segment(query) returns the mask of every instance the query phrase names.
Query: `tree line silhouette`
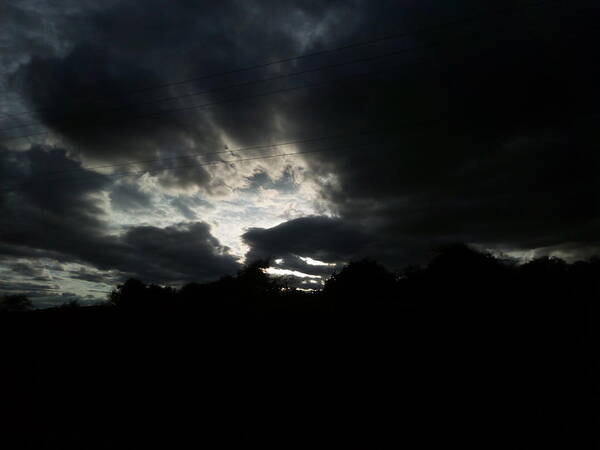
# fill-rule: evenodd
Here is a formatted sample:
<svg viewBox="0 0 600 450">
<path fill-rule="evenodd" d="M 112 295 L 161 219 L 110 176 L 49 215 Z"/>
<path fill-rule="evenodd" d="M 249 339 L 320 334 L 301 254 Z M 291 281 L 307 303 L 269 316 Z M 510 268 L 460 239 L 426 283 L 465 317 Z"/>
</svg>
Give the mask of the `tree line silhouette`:
<svg viewBox="0 0 600 450">
<path fill-rule="evenodd" d="M 399 273 L 393 273 L 375 261 L 364 259 L 350 262 L 326 280 L 322 289 L 309 292 L 290 287 L 287 277 L 272 277 L 265 271 L 269 266 L 269 260 L 257 261 L 247 265 L 234 276 L 226 276 L 216 281 L 204 283 L 189 283 L 178 289 L 172 287 L 146 283 L 132 278 L 112 290 L 104 307 L 122 311 L 193 310 L 197 312 L 239 314 L 304 311 L 335 313 L 363 313 L 402 307 L 436 308 L 440 309 L 470 307 L 479 311 L 492 310 L 500 313 L 514 307 L 514 315 L 535 311 L 539 313 L 553 309 L 591 308 L 599 292 L 600 257 L 569 264 L 557 257 L 544 257 L 522 264 L 513 259 L 503 259 L 461 244 L 444 247 L 424 267 L 410 266 Z M 32 311 L 32 302 L 25 296 L 20 294 L 1 297 L 0 312 Z M 51 308 L 45 312 L 72 310 L 83 307 L 75 300 L 56 308 Z M 87 308 L 95 310 L 103 307 L 95 305 Z"/>
<path fill-rule="evenodd" d="M 177 289 L 131 279 L 113 289 L 106 304 L 85 307 L 72 303 L 59 308 L 32 310 L 24 297 L 3 300 L 5 314 L 0 314 L 0 336 L 4 345 L 3 360 L 8 378 L 3 387 L 12 418 L 6 425 L 15 448 L 137 448 L 156 444 L 171 448 L 202 444 L 220 447 L 250 443 L 268 447 L 303 447 L 314 444 L 381 446 L 391 442 L 411 448 L 429 448 L 456 443 L 465 448 L 595 448 L 598 419 L 598 300 L 600 292 L 600 258 L 568 264 L 557 258 L 539 258 L 522 265 L 460 244 L 441 249 L 427 265 L 392 273 L 373 260 L 353 261 L 327 279 L 321 291 L 305 292 L 291 288 L 287 280 L 267 275 L 268 260 L 251 263 L 235 274 L 210 283 L 191 283 Z"/>
<path fill-rule="evenodd" d="M 345 314 L 356 313 L 360 315 L 402 308 L 426 308 L 443 311 L 467 308 L 470 314 L 489 312 L 500 315 L 508 313 L 515 318 L 529 314 L 543 314 L 562 310 L 565 314 L 577 310 L 581 313 L 591 309 L 599 294 L 600 257 L 569 264 L 557 257 L 544 257 L 522 264 L 513 259 L 503 259 L 464 245 L 453 245 L 442 248 L 424 267 L 410 266 L 399 273 L 393 273 L 375 261 L 365 259 L 351 262 L 326 280 L 322 289 L 309 292 L 290 287 L 287 278 L 269 276 L 264 270 L 270 266 L 268 260 L 254 262 L 241 269 L 236 276 L 227 276 L 213 282 L 186 284 L 180 289 L 152 284 L 148 285 L 138 279 L 130 279 L 118 286 L 110 293 L 108 305 L 122 311 L 187 310 L 209 314 L 263 314 L 279 312 L 315 312 Z M 30 306 L 25 299 L 24 308 L 29 310 Z"/>
</svg>

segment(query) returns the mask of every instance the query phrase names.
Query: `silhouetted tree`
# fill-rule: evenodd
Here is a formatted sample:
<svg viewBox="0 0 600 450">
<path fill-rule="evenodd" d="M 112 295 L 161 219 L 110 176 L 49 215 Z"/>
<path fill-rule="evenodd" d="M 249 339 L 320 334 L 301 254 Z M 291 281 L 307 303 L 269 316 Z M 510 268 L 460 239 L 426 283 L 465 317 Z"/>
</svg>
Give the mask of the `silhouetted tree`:
<svg viewBox="0 0 600 450">
<path fill-rule="evenodd" d="M 31 316 L 3 314 L 1 328 L 7 342 L 32 340 L 28 350 L 14 352 L 29 361 L 32 350 L 46 363 L 33 365 L 28 373 L 44 375 L 40 390 L 65 397 L 68 374 L 81 369 L 81 361 L 88 358 L 88 374 L 103 373 L 102 379 L 117 380 L 97 398 L 104 397 L 119 385 L 126 389 L 109 402 L 111 406 L 137 385 L 144 399 L 158 386 L 164 386 L 169 398 L 181 386 L 181 398 L 188 398 L 199 386 L 216 392 L 215 404 L 229 408 L 221 393 L 232 392 L 232 403 L 241 397 L 248 406 L 267 399 L 290 402 L 281 392 L 308 385 L 297 397 L 310 397 L 311 389 L 330 389 L 330 384 L 315 376 L 325 365 L 348 361 L 336 379 L 341 391 L 365 387 L 358 399 L 350 399 L 367 412 L 378 408 L 363 399 L 392 398 L 407 406 L 406 419 L 421 427 L 419 437 L 431 428 L 430 404 L 439 408 L 465 402 L 475 413 L 468 419 L 487 435 L 488 416 L 521 431 L 539 427 L 529 434 L 537 436 L 550 427 L 569 429 L 568 441 L 586 428 L 586 414 L 575 399 L 595 399 L 598 344 L 598 300 L 600 292 L 600 259 L 568 264 L 557 258 L 542 258 L 520 265 L 463 245 L 441 248 L 428 265 L 405 269 L 399 278 L 374 261 L 363 260 L 350 263 L 328 279 L 322 292 L 314 294 L 289 289 L 266 272 L 267 260 L 248 265 L 236 274 L 210 283 L 191 283 L 178 290 L 130 279 L 110 293 L 111 307 L 68 307 L 32 312 Z M 371 421 L 361 416 L 356 426 L 379 427 L 385 418 L 375 413 Z M 72 391 L 73 399 L 98 392 L 99 383 Z M 218 436 L 249 422 L 245 413 L 239 423 L 224 421 Z M 280 407 L 274 407 L 283 431 L 289 418 Z M 125 384 L 113 374 L 134 373 Z M 139 313 L 145 320 L 120 320 Z M 256 429 L 252 421 L 246 429 Z M 98 435 L 107 436 L 104 427 Z M 55 389 L 63 381 L 63 390 Z"/>
<path fill-rule="evenodd" d="M 267 260 L 259 260 L 247 265 L 238 272 L 236 278 L 236 283 L 241 287 L 248 290 L 247 293 L 270 292 L 279 290 L 279 287 L 275 280 L 266 273 L 266 269 L 270 266 L 270 262 Z"/>
<path fill-rule="evenodd" d="M 146 301 L 149 305 L 157 307 L 162 306 L 166 307 L 169 306 L 173 306 L 176 292 L 174 288 L 167 286 L 163 286 L 152 284 L 146 287 Z"/>
<path fill-rule="evenodd" d="M 446 278 L 472 279 L 479 274 L 484 274 L 486 277 L 498 274 L 502 269 L 502 261 L 487 252 L 477 250 L 465 244 L 454 244 L 446 246 L 440 248 L 437 253 L 427 266 L 427 270 L 431 274 L 442 276 Z"/>
<path fill-rule="evenodd" d="M 381 303 L 394 299 L 396 295 L 396 279 L 394 275 L 378 263 L 368 260 L 362 260 L 348 263 L 339 273 L 335 273 L 326 281 L 323 291 L 324 297 L 334 302 L 336 308 L 348 308 L 352 309 L 369 308 Z"/>
<path fill-rule="evenodd" d="M 77 299 L 73 299 L 60 305 L 59 308 L 63 309 L 67 309 L 71 310 L 81 308 L 81 306 L 78 300 Z"/>
<path fill-rule="evenodd" d="M 427 302 L 446 307 L 467 306 L 481 307 L 486 304 L 493 304 L 500 300 L 506 300 L 510 287 L 511 266 L 487 252 L 477 250 L 467 245 L 461 244 L 456 244 L 441 247 L 428 265 L 419 275 L 419 287 L 420 294 Z"/>
<path fill-rule="evenodd" d="M 26 311 L 32 309 L 32 304 L 30 300 L 24 295 L 8 295 L 0 297 L 0 312 Z"/>
<path fill-rule="evenodd" d="M 123 308 L 127 308 L 143 306 L 144 300 L 146 299 L 147 289 L 146 285 L 142 281 L 135 279 L 129 279 L 121 285 L 118 285 L 109 295 L 109 301 L 115 306 Z"/>
</svg>

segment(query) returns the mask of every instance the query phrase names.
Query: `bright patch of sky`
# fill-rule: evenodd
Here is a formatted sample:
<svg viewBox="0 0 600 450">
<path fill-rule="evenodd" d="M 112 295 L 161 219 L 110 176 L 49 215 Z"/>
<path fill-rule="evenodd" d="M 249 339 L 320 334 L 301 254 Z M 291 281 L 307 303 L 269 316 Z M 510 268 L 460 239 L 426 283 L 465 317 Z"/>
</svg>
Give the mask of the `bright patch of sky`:
<svg viewBox="0 0 600 450">
<path fill-rule="evenodd" d="M 112 227 L 116 230 L 123 230 L 132 225 L 149 225 L 161 228 L 181 222 L 203 221 L 211 225 L 211 233 L 241 261 L 249 248 L 242 242 L 241 235 L 251 227 L 270 228 L 291 219 L 322 213 L 323 209 L 318 203 L 319 199 L 316 186 L 307 175 L 302 159 L 296 157 L 287 161 L 282 166 L 280 161 L 274 166 L 250 161 L 253 167 L 249 172 L 247 168 L 241 169 L 242 163 L 237 163 L 244 177 L 230 176 L 226 193 L 216 196 L 212 196 L 200 191 L 189 193 L 172 193 L 162 188 L 154 177 L 142 176 L 137 181 L 137 188 L 151 198 L 151 207 L 144 207 L 125 209 L 111 208 L 110 218 Z"/>
<path fill-rule="evenodd" d="M 337 265 L 334 263 L 328 263 L 313 259 L 314 258 L 298 256 L 300 259 L 310 265 L 321 266 L 328 266 L 332 267 Z"/>
<path fill-rule="evenodd" d="M 266 269 L 265 268 L 265 272 L 272 275 L 281 276 L 292 276 L 300 278 L 304 278 L 319 279 L 323 278 L 319 275 L 311 275 L 303 273 L 298 271 L 286 269 L 282 269 L 270 267 Z"/>
</svg>

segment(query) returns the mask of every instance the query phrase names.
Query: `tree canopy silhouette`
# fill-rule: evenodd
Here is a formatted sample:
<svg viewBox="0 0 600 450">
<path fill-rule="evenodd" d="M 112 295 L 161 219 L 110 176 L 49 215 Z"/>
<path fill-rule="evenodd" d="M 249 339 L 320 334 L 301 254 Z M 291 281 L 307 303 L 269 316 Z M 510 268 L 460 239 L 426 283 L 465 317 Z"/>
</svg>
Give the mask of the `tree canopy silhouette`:
<svg viewBox="0 0 600 450">
<path fill-rule="evenodd" d="M 352 261 L 328 279 L 321 291 L 305 292 L 291 288 L 266 272 L 268 260 L 248 264 L 235 275 L 206 283 L 189 283 L 179 288 L 150 284 L 131 278 L 113 289 L 106 305 L 69 307 L 10 314 L 30 308 L 31 303 L 21 296 L 3 297 L 2 328 L 6 343 L 18 335 L 22 358 L 6 367 L 21 368 L 24 360 L 35 362 L 22 376 L 37 387 L 12 391 L 42 398 L 47 405 L 82 398 L 91 405 L 105 400 L 111 407 L 138 390 L 140 399 L 179 396 L 205 405 L 210 420 L 173 412 L 173 420 L 151 418 L 142 406 L 135 411 L 142 425 L 135 429 L 133 415 L 127 414 L 109 426 L 55 424 L 31 438 L 36 449 L 40 441 L 61 443 L 70 438 L 82 449 L 120 441 L 119 433 L 129 434 L 131 447 L 149 427 L 165 430 L 165 446 L 185 428 L 222 437 L 237 429 L 242 436 L 269 437 L 284 443 L 297 433 L 314 440 L 318 434 L 333 427 L 326 413 L 310 407 L 335 392 L 341 436 L 351 436 L 349 429 L 367 430 L 358 441 L 368 444 L 376 433 L 393 440 L 398 429 L 420 441 L 435 428 L 446 436 L 463 432 L 464 423 L 469 423 L 469 436 L 478 436 L 485 447 L 506 448 L 506 442 L 497 441 L 497 422 L 509 436 L 528 435 L 532 449 L 550 441 L 566 448 L 584 448 L 584 431 L 593 427 L 592 402 L 597 391 L 598 313 L 600 258 L 569 264 L 554 258 L 539 258 L 522 265 L 461 244 L 440 249 L 427 265 L 408 268 L 398 276 L 373 260 Z M 259 403 L 268 406 L 266 415 L 256 415 L 251 406 Z M 322 418 L 322 427 L 306 423 L 306 417 Z M 375 399 L 389 399 L 395 409 L 379 405 Z M 453 405 L 461 404 L 471 412 L 459 414 Z M 49 412 L 33 422 L 45 425 Z M 74 389 L 73 372 L 82 380 Z M 160 411 L 174 411 L 172 404 Z"/>
<path fill-rule="evenodd" d="M 32 304 L 30 300 L 24 295 L 8 295 L 0 297 L 0 312 L 8 312 L 27 311 L 32 308 Z"/>
</svg>

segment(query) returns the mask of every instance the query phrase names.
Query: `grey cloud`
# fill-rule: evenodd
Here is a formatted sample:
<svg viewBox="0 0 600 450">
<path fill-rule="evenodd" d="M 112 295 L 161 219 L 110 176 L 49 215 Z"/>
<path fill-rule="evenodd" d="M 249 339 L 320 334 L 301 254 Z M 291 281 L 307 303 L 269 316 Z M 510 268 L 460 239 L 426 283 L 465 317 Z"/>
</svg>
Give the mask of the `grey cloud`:
<svg viewBox="0 0 600 450">
<path fill-rule="evenodd" d="M 427 248 L 445 242 L 461 241 L 526 249 L 576 242 L 588 248 L 595 242 L 600 218 L 598 171 L 600 167 L 598 153 L 594 150 L 600 142 L 593 115 L 600 92 L 593 78 L 600 74 L 600 66 L 586 56 L 594 39 L 581 30 L 591 24 L 590 16 L 598 17 L 598 8 L 590 8 L 588 18 L 565 9 L 549 7 L 506 18 L 507 32 L 484 34 L 478 39 L 464 40 L 460 46 L 422 54 L 431 62 L 427 64 L 407 64 L 401 76 L 377 75 L 350 97 L 346 86 L 328 91 L 331 102 L 321 102 L 311 115 L 302 115 L 305 127 L 321 124 L 353 123 L 359 117 L 364 126 L 388 125 L 398 131 L 372 145 L 371 150 L 315 155 L 309 159 L 316 174 L 335 176 L 336 182 L 321 181 L 323 194 L 345 222 L 363 224 L 375 238 L 370 250 L 386 258 L 395 253 L 400 260 L 404 254 L 426 254 Z M 581 34 L 575 40 L 562 40 L 565 35 L 578 30 Z M 431 126 L 415 127 L 410 124 L 437 119 Z M 486 21 L 481 20 L 473 28 L 483 27 Z M 561 25 L 561 35 L 552 34 Z M 475 57 L 485 49 L 487 55 Z M 306 105 L 314 101 L 307 96 Z"/>
<path fill-rule="evenodd" d="M 178 210 L 186 219 L 193 220 L 197 219 L 196 213 L 189 207 L 185 200 L 179 197 L 172 200 L 170 204 Z"/>
<path fill-rule="evenodd" d="M 68 278 L 75 279 L 95 283 L 114 285 L 119 281 L 122 281 L 123 276 L 109 272 L 93 271 L 84 266 L 75 270 L 70 270 L 68 274 Z"/>
<path fill-rule="evenodd" d="M 48 276 L 44 274 L 44 270 L 41 268 L 34 265 L 23 262 L 16 262 L 8 265 L 12 272 L 30 278 L 47 281 L 50 280 Z"/>
<path fill-rule="evenodd" d="M 582 256 L 597 242 L 600 202 L 597 118 L 599 62 L 590 56 L 596 53 L 594 28 L 600 15 L 598 4 L 584 2 L 584 13 L 571 5 L 553 2 L 512 14 L 492 13 L 507 8 L 505 2 L 399 2 L 395 1 L 283 2 L 169 2 L 151 2 L 115 2 L 97 7 L 85 2 L 72 13 L 86 20 L 70 21 L 48 7 L 44 13 L 62 34 L 43 44 L 32 32 L 18 55 L 20 68 L 12 71 L 12 83 L 20 88 L 28 107 L 39 108 L 49 103 L 53 109 L 39 114 L 42 123 L 62 137 L 69 151 L 57 159 L 34 146 L 30 158 L 15 153 L 1 158 L 0 175 L 13 171 L 28 177 L 31 169 L 52 164 L 76 168 L 76 160 L 134 161 L 222 150 L 224 134 L 241 146 L 377 128 L 389 131 L 334 141 L 340 151 L 306 154 L 312 180 L 320 186 L 321 198 L 340 218 L 299 218 L 267 230 L 250 229 L 243 237 L 251 249 L 248 257 L 286 256 L 292 266 L 300 266 L 297 255 L 328 261 L 371 255 L 386 261 L 415 262 L 437 244 L 460 241 L 510 249 L 557 248 L 566 243 Z M 174 236 L 192 239 L 198 253 L 218 260 L 215 268 L 229 266 L 217 243 L 201 244 L 192 235 L 210 236 L 205 228 L 134 229 L 120 238 L 107 239 L 101 203 L 93 195 L 111 183 L 105 176 L 89 173 L 88 188 L 30 187 L 19 193 L 2 194 L 0 252 L 27 257 L 78 258 L 104 268 L 114 267 L 164 278 L 192 276 L 184 267 L 172 267 L 164 274 L 129 255 L 135 248 L 166 263 L 178 251 L 147 246 L 138 236 L 170 242 Z M 381 43 L 222 78 L 203 80 L 166 90 L 128 95 L 132 88 L 223 71 L 304 52 L 316 51 L 396 31 L 409 31 L 479 14 L 481 19 Z M 147 104 L 160 96 L 181 94 L 261 77 L 404 49 L 399 56 L 225 92 L 160 104 Z M 157 177 L 166 188 L 203 188 L 208 194 L 217 193 L 228 181 L 199 166 L 201 159 L 191 160 Z M 159 113 L 161 109 L 215 102 L 360 72 L 369 76 L 209 108 L 159 115 L 147 121 L 134 119 L 135 114 Z M 272 181 L 265 159 L 266 172 L 249 180 L 252 187 L 290 188 Z M 12 25 L 22 34 L 31 21 L 24 16 Z M 172 205 L 191 221 L 197 219 L 177 201 Z M 106 103 L 128 109 L 96 113 Z M 100 97 L 105 101 L 81 102 L 74 97 Z M 161 165 L 139 162 L 139 169 L 152 170 Z M 272 148 L 251 153 L 254 157 L 275 153 Z M 298 150 L 313 150 L 319 146 L 304 143 Z M 66 42 L 64 51 L 55 50 L 59 40 Z M 43 86 L 39 86 L 41 70 L 46 74 Z M 77 120 L 60 120 L 67 114 Z"/>
<path fill-rule="evenodd" d="M 131 227 L 121 235 L 111 235 L 99 193 L 108 188 L 108 178 L 90 172 L 86 183 L 52 183 L 37 179 L 38 166 L 45 165 L 46 169 L 64 170 L 78 165 L 67 158 L 63 151 L 41 147 L 17 154 L 3 153 L 0 161 L 7 161 L 15 157 L 24 160 L 29 170 L 16 174 L 21 185 L 20 189 L 9 192 L 0 205 L 0 254 L 5 257 L 46 258 L 63 262 L 77 262 L 91 265 L 103 271 L 117 270 L 124 276 L 134 276 L 156 282 L 178 282 L 211 279 L 237 270 L 238 266 L 228 248 L 220 245 L 217 239 L 212 236 L 208 224 L 198 222 L 161 228 L 147 226 Z M 82 272 L 74 277 L 91 281 L 110 280 L 110 277 L 90 278 L 89 273 Z"/>
<path fill-rule="evenodd" d="M 299 271 L 311 275 L 327 276 L 344 264 L 354 260 L 369 258 L 379 260 L 391 269 L 400 269 L 406 265 L 424 262 L 429 257 L 432 248 L 448 242 L 454 242 L 452 237 L 432 239 L 385 230 L 381 223 L 388 225 L 384 220 L 379 224 L 371 222 L 319 216 L 313 216 L 290 220 L 271 228 L 252 228 L 243 235 L 244 242 L 251 248 L 246 255 L 246 261 L 269 258 L 273 260 L 280 258 L 284 260 L 280 268 Z M 299 258 L 306 257 L 328 263 L 336 263 L 335 267 L 312 265 Z"/>
<path fill-rule="evenodd" d="M 55 293 L 60 289 L 58 285 L 54 284 L 43 284 L 27 282 L 11 281 L 9 282 L 4 282 L 0 283 L 0 293 L 6 294 L 23 293 L 30 297 L 35 297 L 46 296 Z"/>
<path fill-rule="evenodd" d="M 115 209 L 127 211 L 149 209 L 152 207 L 152 196 L 140 190 L 136 185 L 126 184 L 118 184 L 113 187 L 110 194 L 111 206 Z"/>
<path fill-rule="evenodd" d="M 361 230 L 351 226 L 342 220 L 325 217 L 315 216 L 291 220 L 270 229 L 252 228 L 243 235 L 244 242 L 252 248 L 246 258 L 252 260 L 271 257 L 275 259 L 280 258 L 297 262 L 297 256 L 310 257 L 317 260 L 327 262 L 334 262 L 348 260 L 361 254 L 365 251 L 371 238 Z"/>
<path fill-rule="evenodd" d="M 204 90 L 236 81 L 241 77 L 261 78 L 269 71 L 254 71 L 225 81 L 206 79 L 167 89 L 151 90 L 132 95 L 130 91 L 148 86 L 161 85 L 173 80 L 198 78 L 198 74 L 232 70 L 245 65 L 301 51 L 306 35 L 294 34 L 318 21 L 331 26 L 335 11 L 345 2 L 332 2 L 326 5 L 310 2 L 265 2 L 258 4 L 231 2 L 203 3 L 171 2 L 166 8 L 163 1 L 153 0 L 142 5 L 129 2 L 114 2 L 103 8 L 88 5 L 78 8 L 74 28 L 62 27 L 63 33 L 58 39 L 68 43 L 68 52 L 36 52 L 12 74 L 11 83 L 20 89 L 30 108 L 38 110 L 41 123 L 61 136 L 74 155 L 85 160 L 120 162 L 219 150 L 223 148 L 220 136 L 223 131 L 242 146 L 285 137 L 277 124 L 278 108 L 269 96 L 248 102 L 234 102 L 206 110 L 188 109 L 194 105 L 224 101 L 242 96 L 260 94 L 273 85 L 248 85 L 242 90 L 216 91 L 200 96 L 153 104 L 155 99 Z M 210 186 L 213 181 L 208 172 L 192 160 L 161 174 L 159 180 L 167 187 Z M 49 21 L 60 21 L 52 7 L 42 12 L 21 11 L 22 14 L 46 14 Z M 158 165 L 142 163 L 140 168 L 151 170 Z M 144 33 L 136 33 L 139 23 L 144 23 Z M 165 114 L 164 109 L 185 109 Z"/>
<path fill-rule="evenodd" d="M 222 275 L 234 273 L 239 267 L 234 258 L 230 255 L 227 247 L 220 245 L 219 241 L 210 234 L 210 227 L 202 222 L 197 222 L 177 225 L 162 229 L 148 226 L 142 227 L 134 227 L 127 231 L 121 239 L 122 244 L 133 251 L 129 256 L 123 258 L 123 262 L 116 266 L 123 272 L 133 272 L 143 279 L 151 281 L 200 281 L 214 279 Z"/>
</svg>

